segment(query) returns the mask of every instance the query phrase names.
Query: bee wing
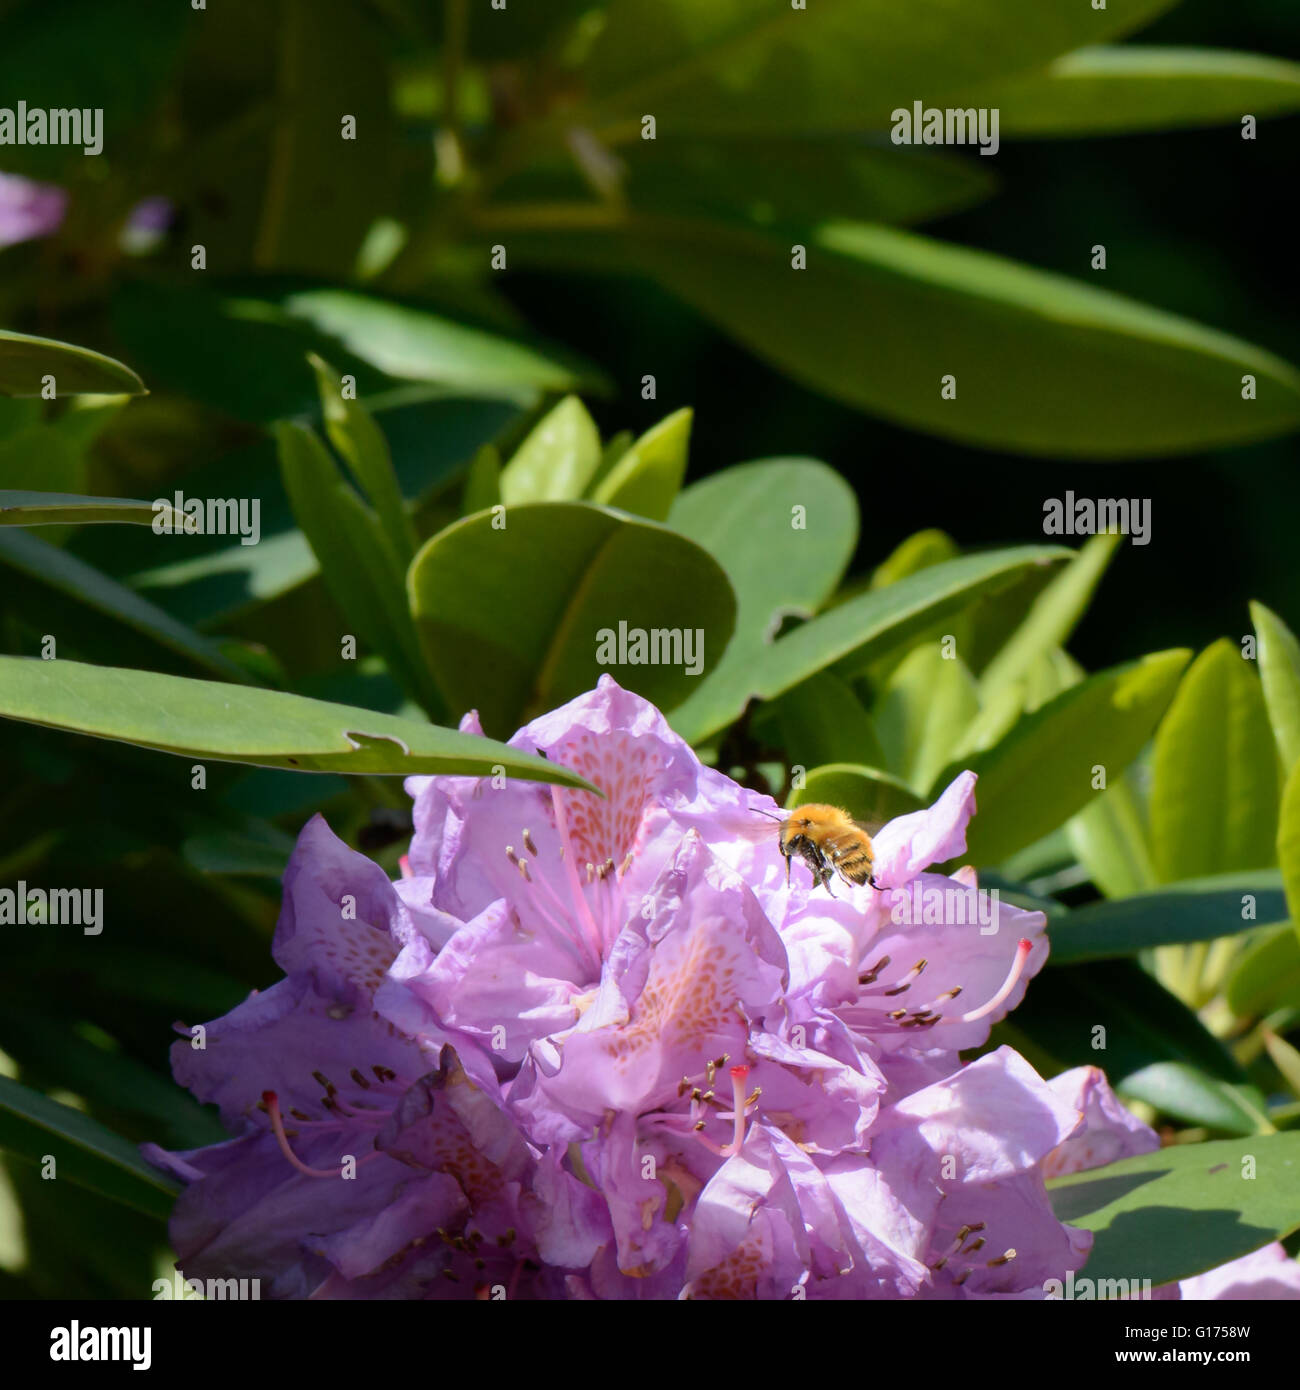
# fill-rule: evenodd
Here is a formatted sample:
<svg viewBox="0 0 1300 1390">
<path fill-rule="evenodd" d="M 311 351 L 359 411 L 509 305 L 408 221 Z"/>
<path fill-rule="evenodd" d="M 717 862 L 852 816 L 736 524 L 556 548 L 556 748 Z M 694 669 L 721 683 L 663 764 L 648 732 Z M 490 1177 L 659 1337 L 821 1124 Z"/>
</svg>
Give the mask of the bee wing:
<svg viewBox="0 0 1300 1390">
<path fill-rule="evenodd" d="M 883 827 L 887 822 L 887 818 L 879 818 L 881 819 L 862 820 L 856 819 L 852 822 L 870 837 L 874 837 Z"/>
</svg>

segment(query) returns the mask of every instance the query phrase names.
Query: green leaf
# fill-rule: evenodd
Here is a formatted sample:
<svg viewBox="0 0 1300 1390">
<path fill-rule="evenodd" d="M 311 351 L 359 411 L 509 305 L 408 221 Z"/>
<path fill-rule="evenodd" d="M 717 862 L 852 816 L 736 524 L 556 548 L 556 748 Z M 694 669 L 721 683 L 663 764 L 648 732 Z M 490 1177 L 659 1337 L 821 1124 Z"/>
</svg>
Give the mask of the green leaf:
<svg viewBox="0 0 1300 1390">
<path fill-rule="evenodd" d="M 1290 917 L 1300 932 L 1300 762 L 1291 768 L 1282 797 L 1277 842 L 1277 855 L 1282 874 Z"/>
<path fill-rule="evenodd" d="M 30 526 L 59 524 L 122 523 L 153 525 L 155 518 L 179 531 L 188 530 L 185 515 L 177 512 L 171 502 L 160 499 L 161 505 L 141 500 L 98 497 L 60 493 L 0 490 L 0 525 Z"/>
<path fill-rule="evenodd" d="M 881 769 L 845 763 L 836 763 L 815 768 L 807 773 L 804 787 L 791 795 L 789 807 L 810 803 L 824 803 L 844 809 L 854 818 L 872 825 L 879 825 L 898 816 L 922 809 L 924 803 L 907 784 Z"/>
<path fill-rule="evenodd" d="M 137 1147 L 81 1112 L 58 1102 L 0 1075 L 0 1148 L 39 1165 L 51 1154 L 57 1164 L 57 1176 L 151 1216 L 166 1219 L 179 1188 L 141 1158 Z"/>
<path fill-rule="evenodd" d="M 1082 1065 L 1102 1066 L 1121 1096 L 1145 1102 L 1181 1121 L 1231 1133 L 1245 1134 L 1269 1129 L 1266 1102 L 1222 1043 L 1209 1032 L 1190 1009 L 1131 960 L 1113 960 L 1096 963 L 1077 963 L 1067 970 L 1047 970 L 1036 977 L 1012 1019 L 1013 1026 L 1043 1048 L 1062 1069 Z"/>
<path fill-rule="evenodd" d="M 576 501 L 582 497 L 601 459 L 601 445 L 598 431 L 584 405 L 576 396 L 569 396 L 556 405 L 533 429 L 501 471 L 500 488 L 502 501 L 508 506 L 545 501 Z"/>
<path fill-rule="evenodd" d="M 501 499 L 500 487 L 501 463 L 499 451 L 493 445 L 486 445 L 475 453 L 467 475 L 462 502 L 462 514 L 467 515 L 488 509 L 500 503 Z"/>
<path fill-rule="evenodd" d="M 766 361 L 810 389 L 910 427 L 952 439 L 1021 453 L 1084 458 L 1110 458 L 1185 452 L 1276 436 L 1300 425 L 1300 374 L 1286 362 L 1231 336 L 1065 277 L 895 229 L 851 223 L 826 223 L 808 233 L 806 270 L 792 269 L 790 242 L 716 227 L 657 228 L 657 236 L 629 239 L 627 251 L 668 287 Z M 1242 399 L 1244 375 L 1256 377 L 1257 399 Z M 955 378 L 955 399 L 942 396 L 945 376 Z"/>
<path fill-rule="evenodd" d="M 250 679 L 244 668 L 227 658 L 216 643 L 194 631 L 162 609 L 61 548 L 49 545 L 24 531 L 0 531 L 0 566 L 10 566 L 44 586 L 67 596 L 90 609 L 128 627 L 210 673 L 245 683 Z"/>
<path fill-rule="evenodd" d="M 63 342 L 0 330 L 0 396 L 38 397 L 42 395 L 45 375 L 54 376 L 54 393 L 59 397 L 83 394 L 142 395 L 147 393 L 143 382 L 130 368 L 110 357 Z"/>
<path fill-rule="evenodd" d="M 325 426 L 330 440 L 350 469 L 355 480 L 373 507 L 403 572 L 413 557 L 419 543 L 414 524 L 407 511 L 384 434 L 369 412 L 353 395 L 344 395 L 339 374 L 319 356 L 312 354 L 310 360 L 317 377 Z"/>
<path fill-rule="evenodd" d="M 866 592 L 823 613 L 755 653 L 743 683 L 738 683 L 735 693 L 770 699 L 826 667 L 843 676 L 854 676 L 881 655 L 905 643 L 937 621 L 964 608 L 976 598 L 1001 589 L 1031 566 L 1052 564 L 1068 553 L 1053 547 L 1017 547 L 968 556 L 929 567 L 884 589 Z M 687 722 L 679 716 L 673 724 L 692 741 L 721 727 L 739 712 L 734 698 L 726 704 L 712 703 L 704 716 Z"/>
<path fill-rule="evenodd" d="M 1086 868 L 1093 883 L 1109 898 L 1119 898 L 1154 888 L 1156 881 L 1143 817 L 1128 771 L 1068 822 L 1066 828 L 1071 849 L 1078 860 Z"/>
<path fill-rule="evenodd" d="M 1260 683 L 1237 645 L 1223 638 L 1202 652 L 1187 672 L 1155 739 L 1149 815 L 1152 857 L 1158 877 L 1165 882 L 1243 869 L 1267 867 L 1274 863 L 1278 810 L 1278 766 Z"/>
<path fill-rule="evenodd" d="M 921 793 L 928 790 L 947 763 L 957 739 L 979 711 L 976 683 L 960 658 L 946 657 L 939 642 L 928 642 L 914 648 L 892 672 L 875 706 L 874 717 L 888 767 Z"/>
<path fill-rule="evenodd" d="M 602 388 L 605 383 L 599 372 L 562 351 L 520 338 L 511 338 L 422 309 L 339 288 L 289 292 L 280 303 L 287 316 L 339 341 L 349 351 L 391 377 L 483 392 L 561 391 L 579 387 Z"/>
<path fill-rule="evenodd" d="M 186 477 L 186 494 L 199 497 L 261 497 L 261 540 L 253 547 L 230 542 L 229 536 L 198 536 L 161 544 L 137 527 L 109 532 L 89 528 L 79 540 L 80 550 L 106 570 L 193 623 L 207 626 L 284 598 L 288 607 L 301 600 L 305 587 L 320 572 L 314 554 L 295 521 L 279 477 L 275 441 L 269 437 L 245 448 L 222 454 Z M 497 401 L 449 398 L 385 407 L 378 417 L 390 442 L 396 471 L 405 495 L 414 497 L 453 488 L 466 463 L 487 441 L 519 418 L 517 408 Z M 304 359 L 293 362 L 313 386 L 301 409 L 309 413 L 317 399 L 312 375 Z M 269 635 L 277 648 L 282 643 L 282 630 Z"/>
<path fill-rule="evenodd" d="M 763 707 L 763 712 L 773 711 L 786 763 L 791 768 L 815 768 L 828 763 L 864 763 L 882 767 L 884 760 L 871 717 L 848 683 L 827 672 L 821 671 Z"/>
<path fill-rule="evenodd" d="M 1266 1049 L 1270 1058 L 1295 1096 L 1300 1097 L 1300 1051 L 1270 1029 L 1262 1029 L 1262 1038 Z"/>
<path fill-rule="evenodd" d="M 1261 117 L 1300 109 L 1300 66 L 1279 59 L 1241 52 L 1188 48 L 1131 47 L 1088 47 L 1063 55 L 1041 71 L 1007 78 L 964 94 L 961 104 L 999 109 L 1001 136 L 1067 137 L 1238 123 L 1246 113 Z"/>
<path fill-rule="evenodd" d="M 1154 1287 L 1194 1276 L 1239 1258 L 1297 1229 L 1300 1217 L 1293 1195 L 1300 1183 L 1300 1132 L 1169 1147 L 1055 1180 L 1047 1186 L 1057 1219 L 1096 1233 L 1083 1275 L 1094 1280 L 1149 1279 Z"/>
<path fill-rule="evenodd" d="M 599 486 L 632 445 L 634 438 L 632 431 L 624 430 L 603 442 L 600 464 L 593 475 L 588 487 L 588 498 L 595 488 Z"/>
<path fill-rule="evenodd" d="M 1250 609 L 1258 641 L 1258 661 L 1265 700 L 1283 766 L 1288 771 L 1300 760 L 1300 642 L 1280 617 L 1260 603 L 1252 601 Z"/>
<path fill-rule="evenodd" d="M 976 863 L 993 864 L 1042 837 L 1082 809 L 1096 796 L 1093 767 L 1103 766 L 1110 778 L 1116 777 L 1143 747 L 1170 701 L 1190 653 L 1173 649 L 1103 671 L 1068 689 L 1033 712 L 1022 716 L 1002 739 L 988 749 L 955 761 L 934 782 L 935 792 L 966 766 L 979 775 L 978 800 L 980 810 L 968 832 L 968 856 Z"/>
<path fill-rule="evenodd" d="M 366 508 L 339 473 L 321 442 L 311 431 L 289 422 L 277 426 L 281 475 L 295 515 L 319 562 L 328 588 L 348 624 L 380 652 L 394 678 L 430 712 L 441 707 L 426 673 L 406 597 L 403 568 L 377 516 Z"/>
<path fill-rule="evenodd" d="M 1033 4 L 1028 0 L 964 0 L 959 6 L 939 0 L 913 0 L 904 12 L 885 0 L 830 0 L 798 9 L 781 0 L 616 0 L 609 7 L 584 72 L 589 86 L 590 121 L 658 112 L 663 127 L 674 132 L 856 130 L 886 124 L 893 106 L 911 103 L 918 94 L 941 94 L 990 77 L 1030 69 L 1082 44 L 1104 42 L 1143 23 L 1170 6 L 1171 0 L 1111 0 L 1106 11 L 1083 6 Z"/>
<path fill-rule="evenodd" d="M 1121 535 L 1103 533 L 1094 536 L 1079 550 L 1074 559 L 1057 574 L 1037 598 L 1025 619 L 982 672 L 979 682 L 981 702 L 990 699 L 1001 689 L 1028 676 L 1031 668 L 1039 658 L 1064 645 L 1088 606 L 1104 572 L 1123 539 Z"/>
<path fill-rule="evenodd" d="M 943 531 L 934 528 L 915 533 L 899 544 L 895 549 L 874 571 L 870 580 L 870 587 L 875 589 L 884 587 L 932 565 L 957 557 L 961 553 L 955 542 Z"/>
<path fill-rule="evenodd" d="M 1283 1008 L 1300 1007 L 1300 943 L 1291 925 L 1287 923 L 1263 929 L 1240 956 L 1229 976 L 1224 993 L 1229 1006 L 1237 1018 L 1251 1018 L 1269 1014 Z"/>
<path fill-rule="evenodd" d="M 587 503 L 542 502 L 509 507 L 499 528 L 493 515 L 480 513 L 451 525 L 425 543 L 408 576 L 411 604 L 431 671 L 455 713 L 477 707 L 485 730 L 509 734 L 524 720 L 592 688 L 604 673 L 670 711 L 701 679 L 687 668 L 692 655 L 710 670 L 725 647 L 734 625 L 735 599 L 722 567 L 705 551 L 674 531 Z M 676 634 L 656 664 L 653 651 L 617 650 L 619 631 Z"/>
<path fill-rule="evenodd" d="M 740 715 L 754 689 L 755 665 L 769 649 L 775 632 L 786 616 L 810 617 L 832 594 L 852 554 L 858 531 L 858 508 L 853 490 L 834 470 L 810 458 L 774 458 L 733 466 L 691 485 L 675 499 L 668 523 L 714 556 L 726 571 L 738 599 L 735 635 L 715 671 L 673 712 L 672 725 L 693 743 L 715 732 Z M 818 669 L 814 665 L 788 683 L 787 689 Z"/>
<path fill-rule="evenodd" d="M 1149 947 L 1211 940 L 1255 929 L 1259 920 L 1274 920 L 1287 912 L 1281 877 L 1275 870 L 1248 874 L 1230 874 L 1195 880 L 1185 880 L 1174 886 L 1110 901 L 1089 904 L 1064 914 L 1052 924 L 1050 962 L 1055 965 L 1132 955 Z M 1244 917 L 1246 897 L 1252 898 L 1250 918 Z"/>
<path fill-rule="evenodd" d="M 341 371 L 357 376 L 359 397 L 374 411 L 377 397 L 402 382 L 420 385 L 428 398 L 449 391 L 533 404 L 538 393 L 601 384 L 600 375 L 558 349 L 486 329 L 432 309 L 408 305 L 351 290 L 292 288 L 277 279 L 256 278 L 213 285 L 128 280 L 115 293 L 112 309 L 115 332 L 154 379 L 178 393 L 259 425 L 313 411 L 318 403 L 316 380 L 306 358 L 314 351 Z M 177 340 L 187 344 L 184 354 L 175 351 Z"/>
<path fill-rule="evenodd" d="M 687 466 L 689 442 L 693 412 L 684 407 L 668 416 L 637 439 L 587 494 L 592 501 L 661 522 L 666 521 L 683 482 Z"/>
<path fill-rule="evenodd" d="M 592 789 L 584 779 L 566 768 L 497 743 L 418 721 L 284 693 L 138 671 L 73 663 L 0 656 L 0 716 L 190 757 L 316 772 L 491 775 L 499 766 L 507 776 Z"/>
</svg>

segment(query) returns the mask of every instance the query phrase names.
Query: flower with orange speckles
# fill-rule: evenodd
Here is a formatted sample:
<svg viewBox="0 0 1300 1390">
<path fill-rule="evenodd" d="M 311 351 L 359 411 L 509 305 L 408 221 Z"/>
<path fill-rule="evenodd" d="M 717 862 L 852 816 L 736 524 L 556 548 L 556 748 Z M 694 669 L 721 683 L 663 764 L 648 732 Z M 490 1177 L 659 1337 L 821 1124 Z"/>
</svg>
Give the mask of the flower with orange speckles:
<svg viewBox="0 0 1300 1390">
<path fill-rule="evenodd" d="M 775 804 L 703 765 L 652 706 L 604 677 L 596 689 L 526 726 L 512 743 L 578 769 L 606 794 L 462 777 L 412 778 L 416 833 L 399 882 L 339 842 L 318 817 L 305 828 L 290 864 L 273 952 L 286 978 L 174 1047 L 176 1077 L 219 1108 L 232 1140 L 187 1154 L 148 1153 L 185 1183 L 171 1234 L 187 1276 L 263 1278 L 268 1296 L 340 1298 L 1044 1298 L 1046 1284 L 1082 1267 L 1092 1238 L 1057 1221 L 1046 1197 L 1046 1177 L 1140 1151 L 1156 1140 L 1117 1102 L 1095 1068 L 1045 1082 L 1009 1047 L 961 1064 L 1018 1001 L 1047 954 L 1043 916 L 1005 907 L 994 926 L 942 911 L 900 921 L 897 895 L 935 893 L 940 903 L 974 890 L 973 874 L 930 871 L 963 853 L 976 779 L 960 775 L 931 808 L 894 820 L 875 837 L 877 887 L 849 886 L 837 897 L 787 876 L 770 819 Z"/>
</svg>

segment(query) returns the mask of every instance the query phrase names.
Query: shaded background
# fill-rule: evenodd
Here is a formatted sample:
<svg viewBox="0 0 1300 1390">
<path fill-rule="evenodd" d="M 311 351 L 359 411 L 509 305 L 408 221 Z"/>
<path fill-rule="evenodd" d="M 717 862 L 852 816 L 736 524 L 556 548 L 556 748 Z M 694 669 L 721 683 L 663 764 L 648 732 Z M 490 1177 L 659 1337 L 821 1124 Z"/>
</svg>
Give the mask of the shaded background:
<svg viewBox="0 0 1300 1390">
<path fill-rule="evenodd" d="M 646 428 L 679 404 L 695 407 L 690 479 L 744 458 L 795 453 L 823 458 L 855 485 L 865 518 L 855 568 L 870 567 L 922 525 L 943 528 L 965 547 L 1031 540 L 1041 527 L 1043 499 L 1062 496 L 1151 498 L 1151 543 L 1122 548 L 1070 647 L 1093 670 L 1146 651 L 1247 633 L 1246 599 L 1259 598 L 1295 625 L 1300 618 L 1300 565 L 1295 547 L 1300 510 L 1300 447 L 1294 438 L 1176 458 L 1098 463 L 1033 459 L 968 447 L 896 427 L 807 391 L 746 352 L 647 281 L 552 274 L 510 274 L 504 290 L 541 331 L 586 353 L 622 382 L 657 375 L 658 400 L 631 395 L 589 403 L 604 432 Z M 993 169 L 1001 190 L 981 207 L 923 225 L 926 234 L 1070 275 L 1240 336 L 1292 362 L 1300 360 L 1300 261 L 1291 195 L 1295 185 L 1300 118 L 1261 120 L 1253 143 L 1233 127 L 1076 140 L 1004 140 L 996 157 L 951 151 Z M 1232 48 L 1294 58 L 1300 55 L 1300 8 L 1286 0 L 1189 0 L 1135 36 L 1139 43 Z M 1090 271 L 1091 246 L 1107 247 L 1107 270 Z"/>
</svg>

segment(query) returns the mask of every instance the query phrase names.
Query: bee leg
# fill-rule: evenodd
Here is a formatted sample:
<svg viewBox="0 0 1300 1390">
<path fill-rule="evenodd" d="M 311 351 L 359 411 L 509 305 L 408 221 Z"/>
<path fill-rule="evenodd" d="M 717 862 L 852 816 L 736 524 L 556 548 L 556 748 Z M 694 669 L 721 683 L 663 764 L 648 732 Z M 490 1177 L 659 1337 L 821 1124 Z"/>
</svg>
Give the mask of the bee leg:
<svg viewBox="0 0 1300 1390">
<path fill-rule="evenodd" d="M 786 882 L 788 887 L 790 883 L 791 865 L 791 856 L 783 852 L 783 857 L 785 858 L 786 868 Z"/>
</svg>

